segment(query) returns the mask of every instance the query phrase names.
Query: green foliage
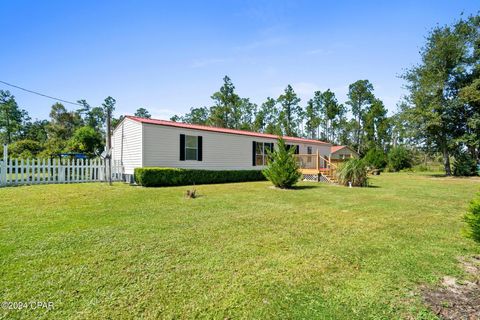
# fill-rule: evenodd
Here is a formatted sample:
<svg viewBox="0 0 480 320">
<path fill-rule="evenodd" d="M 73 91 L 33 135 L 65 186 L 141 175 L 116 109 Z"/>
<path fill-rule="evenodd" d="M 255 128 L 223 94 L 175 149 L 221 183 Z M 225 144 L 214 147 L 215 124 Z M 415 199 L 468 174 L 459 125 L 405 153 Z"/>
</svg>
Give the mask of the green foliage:
<svg viewBox="0 0 480 320">
<path fill-rule="evenodd" d="M 22 129 L 22 124 L 29 119 L 27 112 L 24 110 L 20 109 L 13 95 L 11 95 L 9 91 L 0 90 L 0 143 L 4 143 L 9 144 L 16 140 L 17 136 L 21 133 Z"/>
<path fill-rule="evenodd" d="M 49 121 L 47 120 L 37 120 L 33 122 L 26 122 L 23 127 L 22 129 L 22 133 L 21 138 L 23 140 L 27 139 L 30 140 L 34 140 L 41 143 L 45 143 L 47 141 L 48 137 L 48 131 Z"/>
<path fill-rule="evenodd" d="M 407 88 L 410 92 L 403 109 L 412 138 L 431 149 L 442 153 L 444 160 L 444 170 L 447 175 L 451 175 L 450 160 L 450 155 L 466 147 L 473 150 L 479 150 L 480 128 L 480 115 L 478 87 L 479 83 L 475 82 L 478 77 L 478 65 L 479 61 L 478 44 L 480 40 L 479 25 L 480 17 L 476 15 L 465 19 L 461 19 L 452 25 L 435 27 L 426 38 L 426 43 L 420 52 L 421 56 L 421 63 L 410 69 L 403 77 L 408 83 Z"/>
<path fill-rule="evenodd" d="M 273 134 L 281 135 L 281 127 L 278 120 L 279 115 L 279 111 L 277 107 L 277 101 L 269 96 L 264 103 L 263 102 L 255 116 L 254 124 L 252 129 L 255 131 Z"/>
<path fill-rule="evenodd" d="M 143 108 L 138 108 L 134 114 L 135 116 L 145 118 L 151 118 L 151 115 L 147 109 L 142 107 Z"/>
<path fill-rule="evenodd" d="M 51 120 L 47 128 L 48 134 L 49 139 L 57 139 L 61 140 L 66 141 L 71 138 L 74 132 L 82 123 L 82 119 L 80 115 L 76 112 L 72 111 L 68 111 L 63 104 L 59 103 L 55 103 L 51 108 L 50 116 Z"/>
<path fill-rule="evenodd" d="M 8 146 L 8 150 L 10 158 L 17 158 L 22 159 L 33 158 L 37 157 L 40 152 L 44 149 L 41 143 L 33 140 L 19 140 Z"/>
<path fill-rule="evenodd" d="M 381 149 L 377 148 L 371 148 L 367 153 L 363 159 L 367 165 L 368 166 L 377 169 L 383 169 L 386 167 L 387 163 L 387 156 L 385 152 Z"/>
<path fill-rule="evenodd" d="M 301 174 L 299 170 L 299 166 L 294 156 L 295 148 L 287 148 L 285 142 L 282 138 L 278 138 L 277 150 L 268 153 L 269 159 L 267 168 L 263 170 L 264 176 L 275 186 L 279 188 L 290 188 L 298 182 L 301 177 Z"/>
<path fill-rule="evenodd" d="M 228 183 L 237 182 L 256 181 L 265 180 L 265 179 L 260 170 L 222 170 L 220 171 L 189 169 L 151 167 L 146 167 L 144 168 L 136 168 L 134 172 L 134 177 L 137 184 L 147 187 L 179 186 L 183 185 Z"/>
<path fill-rule="evenodd" d="M 224 83 L 220 90 L 214 93 L 211 97 L 215 104 L 210 109 L 210 117 L 209 122 L 215 126 L 229 128 L 234 128 L 239 129 L 241 125 L 241 118 L 242 114 L 241 105 L 241 99 L 235 91 L 235 87 L 229 77 L 225 76 L 223 79 Z"/>
<path fill-rule="evenodd" d="M 60 153 L 64 152 L 67 146 L 67 141 L 57 138 L 49 138 L 45 144 L 44 142 L 44 149 L 43 151 L 39 153 L 38 157 L 43 158 L 48 158 L 52 156 L 55 156 Z"/>
<path fill-rule="evenodd" d="M 352 186 L 360 187 L 364 187 L 368 185 L 367 169 L 367 165 L 363 159 L 352 158 L 340 164 L 337 170 L 337 174 L 338 182 L 343 185 L 347 186 L 351 183 Z"/>
<path fill-rule="evenodd" d="M 413 158 L 411 153 L 408 149 L 403 146 L 398 146 L 391 149 L 388 155 L 388 170 L 397 172 L 401 170 L 411 168 L 412 166 Z"/>
<path fill-rule="evenodd" d="M 373 89 L 373 85 L 367 80 L 359 80 L 349 85 L 349 91 L 347 95 L 349 99 L 346 103 L 347 105 L 351 106 L 351 110 L 353 117 L 353 141 L 356 148 L 362 153 L 363 153 L 362 147 L 364 142 L 363 139 L 363 130 L 362 132 L 364 117 L 367 109 L 370 105 L 374 99 Z"/>
<path fill-rule="evenodd" d="M 459 154 L 459 155 L 455 157 L 454 166 L 454 172 L 453 172 L 455 176 L 472 176 L 477 175 L 477 161 L 468 153 L 464 152 Z"/>
<path fill-rule="evenodd" d="M 302 121 L 303 117 L 303 111 L 299 104 L 301 100 L 297 95 L 291 85 L 288 85 L 282 94 L 278 97 L 277 102 L 281 105 L 281 109 L 279 115 L 279 121 L 282 126 L 283 133 L 288 136 L 299 136 L 299 126 Z"/>
<path fill-rule="evenodd" d="M 477 195 L 471 202 L 468 211 L 464 216 L 464 220 L 467 224 L 465 231 L 466 236 L 480 243 L 480 195 Z"/>
<path fill-rule="evenodd" d="M 101 134 L 91 127 L 85 126 L 77 129 L 74 133 L 71 139 L 68 141 L 67 146 L 68 151 L 73 152 L 85 153 L 86 154 L 92 156 L 98 151 L 102 149 L 103 145 L 103 140 Z"/>
</svg>

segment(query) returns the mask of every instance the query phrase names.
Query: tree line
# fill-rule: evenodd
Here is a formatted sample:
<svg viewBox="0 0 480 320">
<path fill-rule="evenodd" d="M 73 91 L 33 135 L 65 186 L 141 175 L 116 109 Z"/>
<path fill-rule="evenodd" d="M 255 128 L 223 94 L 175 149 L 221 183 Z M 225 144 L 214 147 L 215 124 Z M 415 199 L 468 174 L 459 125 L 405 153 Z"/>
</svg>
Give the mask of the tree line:
<svg viewBox="0 0 480 320">
<path fill-rule="evenodd" d="M 323 140 L 337 144 L 349 145 L 355 148 L 361 154 L 372 148 L 389 148 L 392 143 L 391 134 L 394 119 L 387 116 L 387 110 L 384 104 L 379 98 L 375 97 L 373 85 L 367 80 L 359 80 L 349 86 L 348 99 L 345 104 L 339 103 L 334 93 L 330 90 L 313 92 L 313 97 L 306 102 L 305 106 L 301 106 L 301 101 L 291 85 L 287 85 L 283 93 L 276 98 L 268 97 L 260 106 L 251 102 L 249 98 L 242 98 L 235 91 L 235 87 L 230 78 L 225 75 L 222 87 L 211 96 L 212 102 L 211 106 L 191 108 L 189 112 L 181 116 L 177 115 L 173 116 L 170 120 L 196 124 L 207 125 L 281 135 Z"/>
<path fill-rule="evenodd" d="M 27 111 L 23 109 L 18 105 L 14 96 L 8 91 L 0 90 L 0 143 L 9 145 L 10 156 L 17 158 L 31 158 L 35 157 L 44 158 L 53 157 L 63 153 L 81 153 L 91 157 L 97 156 L 103 151 L 105 144 L 107 114 L 112 113 L 115 109 L 116 100 L 109 95 L 100 106 L 93 107 L 84 100 L 76 101 L 79 106 L 76 110 L 69 110 L 61 103 L 52 104 L 48 119 L 38 120 L 32 120 Z M 138 108 L 135 115 L 143 117 L 151 117 L 146 108 Z M 122 118 L 112 118 L 112 128 L 116 125 Z"/>
</svg>

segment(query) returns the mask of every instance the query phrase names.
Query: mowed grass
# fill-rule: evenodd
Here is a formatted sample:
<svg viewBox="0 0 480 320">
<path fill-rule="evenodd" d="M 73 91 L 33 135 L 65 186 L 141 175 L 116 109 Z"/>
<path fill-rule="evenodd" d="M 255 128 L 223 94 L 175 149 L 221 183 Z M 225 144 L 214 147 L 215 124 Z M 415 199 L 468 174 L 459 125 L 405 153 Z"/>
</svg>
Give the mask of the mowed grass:
<svg viewBox="0 0 480 320">
<path fill-rule="evenodd" d="M 0 189 L 0 296 L 2 301 L 22 302 L 39 301 L 54 302 L 54 309 L 0 310 L 0 315 L 6 318 L 90 319 L 179 318 L 237 319 L 241 318 L 320 319 L 356 319 L 435 318 L 423 306 L 419 292 L 420 286 L 436 284 L 445 275 L 463 276 L 457 258 L 479 253 L 480 247 L 460 235 L 463 224 L 461 218 L 470 200 L 479 189 L 480 180 L 444 178 L 409 174 L 384 174 L 371 179 L 371 188 L 350 188 L 314 183 L 300 183 L 298 189 L 286 191 L 271 189 L 268 182 L 197 186 L 200 198 L 184 199 L 185 187 L 161 188 L 145 188 L 116 184 L 112 187 L 102 184 L 46 185 Z"/>
</svg>

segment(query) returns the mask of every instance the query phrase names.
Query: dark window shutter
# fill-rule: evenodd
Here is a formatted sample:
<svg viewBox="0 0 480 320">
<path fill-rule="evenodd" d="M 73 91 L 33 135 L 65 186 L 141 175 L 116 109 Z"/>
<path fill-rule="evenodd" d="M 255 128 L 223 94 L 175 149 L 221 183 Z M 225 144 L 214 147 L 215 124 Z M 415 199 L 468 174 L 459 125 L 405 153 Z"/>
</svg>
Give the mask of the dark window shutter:
<svg viewBox="0 0 480 320">
<path fill-rule="evenodd" d="M 252 165 L 255 166 L 256 166 L 256 143 L 254 140 L 252 143 Z"/>
<path fill-rule="evenodd" d="M 180 134 L 180 161 L 185 161 L 185 136 L 184 134 Z"/>
<path fill-rule="evenodd" d="M 202 136 L 198 136 L 197 139 L 197 149 L 198 147 L 197 154 L 197 159 L 198 161 L 202 161 L 203 155 L 203 140 Z"/>
<path fill-rule="evenodd" d="M 299 154 L 299 145 L 296 145 L 295 154 Z"/>
</svg>

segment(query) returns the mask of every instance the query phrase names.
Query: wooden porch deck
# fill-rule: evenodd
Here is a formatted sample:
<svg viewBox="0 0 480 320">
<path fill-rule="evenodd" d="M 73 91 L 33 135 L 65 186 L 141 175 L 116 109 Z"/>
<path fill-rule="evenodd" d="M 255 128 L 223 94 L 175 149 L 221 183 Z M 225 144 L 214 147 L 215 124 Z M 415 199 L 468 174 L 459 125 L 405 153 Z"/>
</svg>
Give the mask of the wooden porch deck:
<svg viewBox="0 0 480 320">
<path fill-rule="evenodd" d="M 304 180 L 315 181 L 323 181 L 332 183 L 336 183 L 336 172 L 337 166 L 331 162 L 330 157 L 326 157 L 322 156 L 318 152 L 315 154 L 296 154 L 295 156 L 297 160 L 300 167 L 300 171 L 304 176 Z"/>
</svg>

